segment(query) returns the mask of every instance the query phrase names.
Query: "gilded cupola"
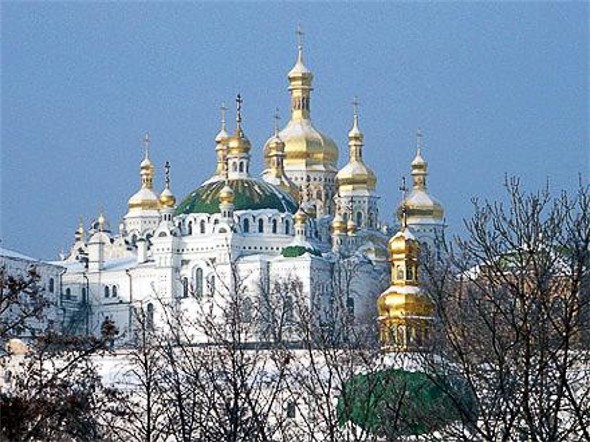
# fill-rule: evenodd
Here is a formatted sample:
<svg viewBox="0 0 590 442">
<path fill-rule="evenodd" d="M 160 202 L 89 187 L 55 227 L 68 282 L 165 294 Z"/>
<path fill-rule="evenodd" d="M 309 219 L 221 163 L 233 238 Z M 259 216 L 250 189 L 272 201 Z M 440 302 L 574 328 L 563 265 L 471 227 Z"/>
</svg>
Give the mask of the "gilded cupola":
<svg viewBox="0 0 590 442">
<path fill-rule="evenodd" d="M 304 64 L 303 47 L 301 40 L 302 32 L 298 30 L 298 38 L 297 59 L 295 64 L 288 74 L 289 90 L 291 97 L 291 117 L 285 128 L 278 134 L 285 144 L 285 168 L 287 172 L 304 170 L 312 168 L 316 170 L 337 171 L 338 149 L 335 143 L 331 138 L 317 130 L 312 123 L 310 114 L 311 106 L 311 98 L 313 74 Z M 270 161 L 271 138 L 265 143 L 264 150 L 265 165 L 268 169 Z"/>
<path fill-rule="evenodd" d="M 239 93 L 236 99 L 236 128 L 234 134 L 227 139 L 227 156 L 248 156 L 251 149 L 251 143 L 245 135 L 242 126 L 242 122 L 241 107 L 244 101 Z"/>
<path fill-rule="evenodd" d="M 141 186 L 140 190 L 131 197 L 128 201 L 128 206 L 130 210 L 157 210 L 159 206 L 159 200 L 157 195 L 153 190 L 153 181 L 155 173 L 155 168 L 149 156 L 150 142 L 150 138 L 148 133 L 146 133 L 144 139 L 145 156 L 140 165 L 140 172 Z"/>
<path fill-rule="evenodd" d="M 398 351 L 419 351 L 425 348 L 431 336 L 434 317 L 434 305 L 430 298 L 421 288 L 419 279 L 420 251 L 420 243 L 408 229 L 406 208 L 402 205 L 402 229 L 388 241 L 388 247 L 391 264 L 391 272 L 390 287 L 380 295 L 377 302 L 380 337 L 382 348 L 385 352 Z"/>
<path fill-rule="evenodd" d="M 176 203 L 176 198 L 172 192 L 170 188 L 170 165 L 169 161 L 166 161 L 165 166 L 165 187 L 160 195 L 159 199 L 160 207 L 166 209 L 170 209 L 175 207 Z"/>
<path fill-rule="evenodd" d="M 225 113 L 227 109 L 226 108 L 223 102 L 220 109 L 221 111 L 221 127 L 218 133 L 215 138 L 216 148 L 216 154 L 217 162 L 216 167 L 215 176 L 221 179 L 225 178 L 227 161 L 226 159 L 227 155 L 227 144 L 229 136 L 226 130 L 226 118 Z"/>
<path fill-rule="evenodd" d="M 401 220 L 402 207 L 405 203 L 407 213 L 408 223 L 411 227 L 418 224 L 442 224 L 444 215 L 444 210 L 441 204 L 427 192 L 426 180 L 428 173 L 427 168 L 428 164 L 424 159 L 422 155 L 422 135 L 420 131 L 417 131 L 416 138 L 416 155 L 411 164 L 411 172 L 413 184 L 411 191 L 402 204 L 398 209 L 398 216 Z"/>
<path fill-rule="evenodd" d="M 337 185 L 340 193 L 346 194 L 357 190 L 364 191 L 374 191 L 376 186 L 376 177 L 372 170 L 364 163 L 362 155 L 363 153 L 363 134 L 359 128 L 358 102 L 355 97 L 353 104 L 354 108 L 353 119 L 353 125 L 348 135 L 349 155 L 349 162 L 340 170 L 336 176 Z"/>
<path fill-rule="evenodd" d="M 263 178 L 265 181 L 278 186 L 291 195 L 296 199 L 299 199 L 299 190 L 297 186 L 285 173 L 284 167 L 285 153 L 285 144 L 280 137 L 278 123 L 279 121 L 278 108 L 275 114 L 275 121 L 274 134 L 267 143 L 268 147 L 267 157 L 268 159 L 268 167 L 263 173 Z"/>
</svg>

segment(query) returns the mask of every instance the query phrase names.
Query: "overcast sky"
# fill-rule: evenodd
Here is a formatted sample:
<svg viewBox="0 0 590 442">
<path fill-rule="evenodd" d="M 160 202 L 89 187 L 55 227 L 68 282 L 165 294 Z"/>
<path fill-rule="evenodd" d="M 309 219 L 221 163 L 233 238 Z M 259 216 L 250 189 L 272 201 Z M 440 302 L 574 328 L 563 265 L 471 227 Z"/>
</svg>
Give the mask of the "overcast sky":
<svg viewBox="0 0 590 442">
<path fill-rule="evenodd" d="M 285 3 L 78 3 L 2 2 L 1 19 L 1 209 L 0 234 L 2 245 L 36 257 L 53 258 L 69 246 L 80 215 L 88 223 L 102 207 L 114 227 L 126 211 L 128 198 L 138 189 L 142 133 L 149 131 L 152 137 L 152 157 L 157 165 L 156 190 L 163 188 L 163 162 L 169 159 L 172 165 L 172 189 L 179 200 L 215 171 L 214 137 L 219 128 L 219 104 L 225 100 L 231 108 L 228 116 L 233 130 L 233 98 L 238 91 L 244 96 L 243 126 L 253 145 L 253 171 L 261 171 L 262 145 L 272 131 L 274 107 L 279 107 L 285 123 L 289 108 L 286 74 L 296 60 L 296 24 L 303 27 L 306 64 L 315 74 L 311 116 L 319 129 L 333 138 L 340 147 L 340 166 L 348 160 L 346 135 L 351 125 L 352 99 L 357 94 L 360 102 L 360 124 L 365 136 L 365 160 L 377 172 L 381 218 L 391 222 L 400 197 L 398 189 L 401 175 L 409 176 L 409 164 L 414 155 L 414 131 L 420 127 L 424 134 L 424 155 L 429 163 L 429 189 L 444 205 L 451 232 L 461 233 L 462 219 L 471 215 L 471 197 L 500 198 L 505 174 L 520 176 L 528 189 L 540 188 L 548 178 L 554 191 L 575 189 L 580 173 L 587 180 L 590 167 L 588 115 L 588 6 L 585 2 L 535 3 Z"/>
</svg>

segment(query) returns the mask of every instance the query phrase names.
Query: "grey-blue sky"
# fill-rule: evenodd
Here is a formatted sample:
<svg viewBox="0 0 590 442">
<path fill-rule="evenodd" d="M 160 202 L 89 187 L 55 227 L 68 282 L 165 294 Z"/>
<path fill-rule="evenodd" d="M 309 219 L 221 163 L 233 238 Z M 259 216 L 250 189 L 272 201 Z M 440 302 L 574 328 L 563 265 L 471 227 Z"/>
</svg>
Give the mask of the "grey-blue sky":
<svg viewBox="0 0 590 442">
<path fill-rule="evenodd" d="M 244 127 L 254 146 L 254 169 L 261 170 L 261 147 L 272 130 L 272 111 L 278 105 L 285 121 L 289 103 L 286 74 L 295 61 L 295 27 L 303 25 L 306 62 L 315 74 L 312 116 L 318 128 L 332 136 L 340 146 L 340 165 L 347 161 L 346 135 L 351 123 L 351 97 L 359 95 L 362 129 L 365 134 L 365 159 L 377 173 L 382 217 L 389 220 L 400 197 L 398 190 L 400 176 L 409 172 L 415 128 L 423 128 L 426 157 L 430 166 L 430 191 L 444 203 L 452 231 L 460 231 L 461 220 L 471 213 L 470 196 L 498 198 L 505 173 L 520 175 L 529 188 L 540 187 L 548 176 L 554 188 L 575 189 L 579 172 L 587 178 L 590 165 L 588 134 L 588 5 L 584 3 L 242 3 L 2 3 L 1 237 L 4 245 L 35 256 L 50 258 L 70 243 L 79 215 L 88 221 L 102 206 L 114 226 L 125 212 L 128 197 L 137 190 L 142 134 L 147 130 L 152 134 L 152 156 L 159 167 L 156 188 L 163 188 L 162 165 L 167 158 L 172 162 L 172 189 L 180 199 L 214 171 L 214 138 L 219 126 L 219 104 L 223 99 L 231 105 L 238 90 L 244 95 Z"/>
</svg>

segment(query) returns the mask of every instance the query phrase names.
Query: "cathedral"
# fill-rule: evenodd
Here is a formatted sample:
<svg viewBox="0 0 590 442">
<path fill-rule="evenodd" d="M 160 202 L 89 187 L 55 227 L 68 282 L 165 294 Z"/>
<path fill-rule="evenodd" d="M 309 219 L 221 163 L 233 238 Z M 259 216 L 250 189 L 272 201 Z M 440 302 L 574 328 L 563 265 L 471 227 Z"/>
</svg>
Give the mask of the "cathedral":
<svg viewBox="0 0 590 442">
<path fill-rule="evenodd" d="M 136 311 L 144 311 L 150 327 L 161 327 L 165 322 L 164 306 L 173 305 L 197 316 L 207 305 L 210 311 L 222 311 L 229 296 L 238 297 L 246 319 L 259 322 L 251 339 L 263 341 L 271 339 L 263 318 L 251 315 L 264 299 L 273 298 L 287 312 L 293 310 L 293 302 L 303 302 L 314 315 L 314 323 L 325 324 L 335 306 L 342 306 L 346 316 L 354 321 L 374 321 L 378 296 L 392 279 L 390 289 L 405 299 L 417 292 L 416 252 L 421 244 L 431 248 L 444 229 L 443 207 L 426 191 L 427 165 L 422 153 L 421 134 L 417 136 L 415 158 L 411 164 L 412 187 L 404 196 L 397 212 L 402 230 L 390 240 L 393 231 L 379 215 L 376 176 L 363 158 L 364 140 L 355 99 L 348 139 L 348 158 L 339 168 L 340 149 L 332 139 L 314 126 L 311 115 L 313 72 L 304 64 L 303 49 L 299 43 L 295 65 L 287 74 L 290 97 L 290 117 L 285 127 L 280 129 L 277 116 L 273 134 L 263 146 L 264 160 L 262 173 L 255 175 L 251 161 L 251 144 L 243 128 L 243 100 L 239 94 L 236 99 L 235 129 L 227 131 L 225 110 L 222 106 L 221 128 L 211 144 L 217 154 L 211 177 L 204 177 L 201 185 L 178 201 L 172 190 L 169 161 L 164 166 L 164 185 L 160 193 L 155 186 L 156 168 L 150 157 L 150 139 L 147 133 L 144 140 L 145 156 L 139 166 L 139 189 L 128 199 L 128 209 L 115 231 L 103 212 L 87 226 L 81 220 L 70 251 L 55 263 L 65 269 L 61 277 L 64 330 L 73 333 L 98 334 L 106 320 L 116 325 L 122 344 L 133 338 Z M 281 288 L 284 281 L 296 282 L 298 300 Z M 379 315 L 387 315 L 392 305 L 379 301 Z M 190 338 L 201 343 L 208 339 L 197 331 Z M 400 322 L 392 312 L 389 321 L 399 328 Z M 420 307 L 425 315 L 433 315 L 427 304 Z M 387 344 L 389 334 L 382 332 L 382 341 Z"/>
</svg>

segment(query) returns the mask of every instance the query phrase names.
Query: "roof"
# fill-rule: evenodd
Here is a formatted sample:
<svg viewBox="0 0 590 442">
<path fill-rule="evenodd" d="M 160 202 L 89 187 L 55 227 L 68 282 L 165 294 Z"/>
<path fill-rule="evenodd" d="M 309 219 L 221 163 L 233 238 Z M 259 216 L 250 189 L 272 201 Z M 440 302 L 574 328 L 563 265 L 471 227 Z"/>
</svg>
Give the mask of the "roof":
<svg viewBox="0 0 590 442">
<path fill-rule="evenodd" d="M 4 257 L 8 258 L 24 260 L 29 261 L 39 261 L 39 259 L 33 258 L 19 253 L 15 251 L 3 248 L 0 247 L 0 257 Z"/>
<path fill-rule="evenodd" d="M 253 210 L 272 209 L 282 212 L 296 213 L 298 207 L 293 197 L 279 187 L 255 178 L 246 178 L 242 179 L 227 180 L 234 193 L 234 210 Z M 194 213 L 219 213 L 219 194 L 225 186 L 225 179 L 220 181 L 206 182 L 186 196 L 176 210 L 176 215 Z"/>
</svg>

